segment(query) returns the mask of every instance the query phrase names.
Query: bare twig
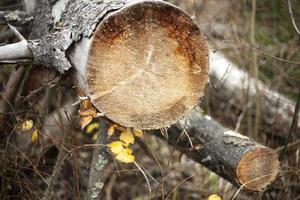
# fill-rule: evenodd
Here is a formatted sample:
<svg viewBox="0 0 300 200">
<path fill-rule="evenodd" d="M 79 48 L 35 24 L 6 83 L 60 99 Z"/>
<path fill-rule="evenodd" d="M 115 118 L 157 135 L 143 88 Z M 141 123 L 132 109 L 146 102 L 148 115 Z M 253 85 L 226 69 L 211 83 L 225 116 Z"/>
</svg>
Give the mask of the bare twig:
<svg viewBox="0 0 300 200">
<path fill-rule="evenodd" d="M 263 50 L 261 50 L 255 47 L 249 46 L 248 45 L 237 42 L 237 45 L 241 46 L 240 47 L 248 49 L 254 51 L 259 54 L 263 56 L 266 56 L 271 58 L 280 62 L 292 64 L 300 66 L 300 62 L 298 61 L 293 61 L 281 58 L 270 54 Z"/>
<path fill-rule="evenodd" d="M 258 85 L 258 72 L 259 74 L 257 63 L 257 54 L 254 52 L 252 52 L 252 69 L 255 81 L 255 89 L 256 93 L 255 98 L 255 115 L 254 130 L 253 135 L 255 140 L 257 138 L 259 129 L 260 121 L 260 93 Z M 250 41 L 252 46 L 255 46 L 256 41 L 255 40 L 255 29 L 256 11 L 256 0 L 252 0 L 252 7 L 251 20 L 251 24 Z"/>
<path fill-rule="evenodd" d="M 147 176 L 142 168 L 135 162 L 134 163 L 135 165 L 143 175 L 144 176 L 148 187 L 149 193 L 149 199 L 151 199 L 151 193 L 152 191 L 150 183 L 147 177 Z"/>
<path fill-rule="evenodd" d="M 45 192 L 44 200 L 50 200 L 52 196 L 52 192 L 55 184 L 57 181 L 61 171 L 63 163 L 64 163 L 65 157 L 67 154 L 67 152 L 63 149 L 65 148 L 59 147 L 59 151 L 55 165 L 50 179 L 49 184 L 46 191 Z M 64 145 L 66 136 L 67 135 L 64 131 L 62 138 L 62 145 Z"/>
<path fill-rule="evenodd" d="M 16 37 L 15 33 L 10 29 L 6 30 L 2 30 L 4 31 L 0 32 L 0 46 L 2 46 L 5 45 L 6 40 L 7 41 L 9 41 Z M 24 32 L 25 28 L 21 27 L 19 27 L 16 29 L 20 32 Z M 5 44 L 1 45 L 1 43 L 3 43 Z"/>
<path fill-rule="evenodd" d="M 24 41 L 25 39 L 17 29 L 13 26 L 9 24 L 8 25 L 9 27 L 19 39 L 20 41 Z"/>
<path fill-rule="evenodd" d="M 100 198 L 102 194 L 102 189 L 104 185 L 103 176 L 104 170 L 106 166 L 108 163 L 107 156 L 105 151 L 105 147 L 101 146 L 97 146 L 99 147 L 95 147 L 92 160 L 90 167 L 89 183 L 87 197 L 86 199 L 91 200 L 96 199 L 100 199 Z M 96 142 L 96 144 L 106 144 L 107 138 L 107 131 L 108 127 L 107 123 L 103 120 L 101 118 L 100 129 L 98 132 L 98 138 Z"/>
<path fill-rule="evenodd" d="M 291 139 L 297 128 L 298 124 L 300 108 L 300 86 L 299 89 L 297 101 L 295 108 L 292 122 L 287 139 L 286 138 L 286 142 L 284 148 L 281 153 L 280 156 L 281 160 L 286 152 L 289 142 Z"/>
<path fill-rule="evenodd" d="M 182 181 L 173 188 L 169 193 L 166 198 L 166 200 L 170 198 L 173 192 L 177 190 L 176 189 L 182 185 L 183 184 L 190 179 L 194 177 L 194 175 L 190 176 Z"/>
<path fill-rule="evenodd" d="M 300 37 L 300 32 L 299 28 L 298 28 L 296 23 L 295 20 L 293 13 L 292 7 L 291 4 L 291 0 L 288 0 L 288 4 L 289 12 L 291 17 L 292 23 L 293 25 L 295 30 Z"/>
<path fill-rule="evenodd" d="M 27 69 L 23 66 L 20 66 L 12 71 L 10 75 L 9 79 L 6 86 L 4 94 L 0 94 L 0 95 L 2 99 L 0 99 L 0 131 L 3 131 L 6 123 L 7 123 L 7 117 L 5 114 L 10 111 L 11 111 L 13 107 L 12 105 L 14 101 L 17 94 L 18 90 L 23 78 L 23 76 L 25 73 Z"/>
<path fill-rule="evenodd" d="M 48 184 L 45 178 L 44 178 L 36 167 L 31 161 L 19 148 L 14 145 L 10 143 L 8 144 L 11 146 L 19 152 L 28 162 L 38 175 L 44 182 L 48 185 Z"/>
</svg>

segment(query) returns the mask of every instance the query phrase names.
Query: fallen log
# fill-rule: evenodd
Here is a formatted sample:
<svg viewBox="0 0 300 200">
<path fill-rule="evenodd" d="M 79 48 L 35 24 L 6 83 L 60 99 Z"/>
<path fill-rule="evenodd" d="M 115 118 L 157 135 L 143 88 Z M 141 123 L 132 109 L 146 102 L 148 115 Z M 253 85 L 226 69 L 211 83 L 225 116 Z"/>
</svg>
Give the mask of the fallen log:
<svg viewBox="0 0 300 200">
<path fill-rule="evenodd" d="M 220 176 L 224 178 L 233 184 L 247 190 L 255 191 L 259 191 L 263 190 L 274 181 L 277 176 L 279 169 L 279 162 L 276 152 L 267 147 L 257 143 L 249 138 L 238 133 L 225 128 L 210 117 L 203 114 L 197 109 L 179 123 L 172 126 L 168 129 L 168 136 L 164 137 L 159 131 L 155 131 L 154 134 L 165 140 L 170 144 L 174 146 L 180 151 L 197 162 L 203 165 Z M 185 130 L 189 137 L 189 138 L 184 134 Z"/>
<path fill-rule="evenodd" d="M 210 55 L 210 77 L 211 87 L 209 87 L 206 97 L 202 103 L 204 109 L 209 98 L 209 114 L 216 119 L 221 119 L 233 127 L 239 128 L 241 118 L 240 117 L 244 112 L 249 111 L 254 117 L 255 113 L 251 113 L 255 103 L 251 103 L 251 100 L 255 99 L 256 94 L 254 78 L 250 77 L 248 73 L 239 68 L 224 55 L 220 52 L 215 53 L 211 52 Z M 292 122 L 295 103 L 291 100 L 283 95 L 272 89 L 261 81 L 258 81 L 258 86 L 260 94 L 261 112 L 261 121 L 260 132 L 268 135 L 272 137 L 274 136 L 284 142 L 289 132 Z M 298 125 L 295 133 L 300 137 L 300 119 L 298 119 Z M 249 84 L 248 102 L 245 102 L 245 94 Z M 224 112 L 229 113 L 237 113 L 234 115 L 226 115 L 226 119 L 224 119 Z M 242 106 L 248 104 L 245 108 Z"/>
<path fill-rule="evenodd" d="M 62 73 L 73 67 L 77 72 L 78 85 L 98 110 L 111 120 L 124 126 L 142 129 L 154 129 L 169 126 L 183 117 L 196 106 L 208 79 L 208 51 L 205 39 L 198 27 L 193 21 L 190 16 L 180 9 L 170 4 L 160 0 L 140 0 L 134 1 L 128 0 L 100 1 L 96 0 L 86 1 L 79 0 L 71 1 L 59 0 L 53 6 L 52 12 L 54 19 L 50 33 L 39 39 L 10 45 L 11 48 L 0 47 L 0 58 L 5 61 L 5 55 L 9 55 L 9 59 L 13 59 L 32 58 L 34 64 L 53 68 Z M 18 56 L 6 51 L 17 45 L 20 50 Z M 5 54 L 1 58 L 1 51 Z M 28 48 L 32 53 L 28 52 Z"/>
</svg>

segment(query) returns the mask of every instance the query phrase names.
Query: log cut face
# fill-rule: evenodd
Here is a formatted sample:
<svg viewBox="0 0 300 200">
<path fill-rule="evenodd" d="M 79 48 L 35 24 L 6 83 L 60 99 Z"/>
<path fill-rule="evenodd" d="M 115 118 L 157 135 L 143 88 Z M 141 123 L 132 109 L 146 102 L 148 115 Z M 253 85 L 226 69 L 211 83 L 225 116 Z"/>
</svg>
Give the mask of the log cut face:
<svg viewBox="0 0 300 200">
<path fill-rule="evenodd" d="M 84 88 L 91 100 L 98 110 L 115 122 L 127 127 L 131 127 L 143 129 L 155 129 L 168 126 L 184 116 L 197 105 L 208 79 L 208 51 L 204 37 L 197 26 L 185 12 L 171 5 L 161 1 L 142 1 L 127 6 L 107 16 L 99 25 L 91 41 L 87 62 L 84 72 L 86 79 Z"/>
<path fill-rule="evenodd" d="M 241 185 L 245 186 L 247 188 L 255 191 L 259 191 L 264 189 L 268 184 L 273 182 L 276 177 L 278 172 L 279 166 L 278 158 L 274 151 L 270 149 L 261 147 L 246 153 L 239 162 L 237 166 L 236 173 L 238 179 Z"/>
</svg>

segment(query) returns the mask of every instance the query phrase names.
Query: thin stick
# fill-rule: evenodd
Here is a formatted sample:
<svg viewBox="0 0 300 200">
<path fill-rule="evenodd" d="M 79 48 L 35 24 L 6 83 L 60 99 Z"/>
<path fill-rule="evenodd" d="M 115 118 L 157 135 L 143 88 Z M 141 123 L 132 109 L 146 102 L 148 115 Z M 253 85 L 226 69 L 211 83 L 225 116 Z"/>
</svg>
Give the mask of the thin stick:
<svg viewBox="0 0 300 200">
<path fill-rule="evenodd" d="M 292 1 L 288 0 L 288 5 L 289 11 L 293 25 L 295 30 L 300 37 L 300 32 L 299 28 L 298 28 L 294 18 L 293 12 L 291 4 L 291 2 Z"/>
<path fill-rule="evenodd" d="M 8 25 L 9 27 L 20 40 L 21 41 L 26 41 L 26 40 L 17 29 L 13 26 L 9 24 Z"/>
<path fill-rule="evenodd" d="M 22 154 L 22 155 L 28 162 L 32 167 L 41 179 L 48 185 L 47 181 L 45 179 L 38 170 L 35 166 L 30 160 L 19 148 L 14 145 L 10 143 L 8 144 L 10 145 L 15 149 L 21 154 Z"/>
<path fill-rule="evenodd" d="M 295 106 L 294 112 L 293 119 L 289 132 L 289 134 L 286 140 L 286 144 L 285 142 L 284 148 L 281 153 L 280 156 L 280 158 L 281 160 L 286 152 L 289 142 L 291 139 L 296 130 L 298 125 L 298 121 L 300 109 L 300 88 L 299 86 L 298 99 L 297 97 L 297 102 Z"/>
<path fill-rule="evenodd" d="M 193 177 L 195 176 L 193 175 L 191 175 L 191 176 L 185 179 L 178 184 L 172 189 L 168 195 L 167 194 L 166 200 L 169 199 L 169 198 L 174 191 L 188 180 L 192 178 Z"/>
<path fill-rule="evenodd" d="M 252 52 L 252 67 L 253 73 L 255 80 L 255 88 L 256 92 L 255 99 L 255 114 L 254 131 L 253 133 L 254 139 L 257 139 L 258 135 L 259 128 L 260 122 L 260 115 L 261 111 L 260 106 L 260 93 L 258 85 L 258 74 L 259 74 L 257 62 L 257 54 L 254 52 Z M 256 41 L 255 38 L 255 29 L 256 11 L 256 4 L 257 4 L 256 0 L 252 0 L 252 7 L 251 20 L 251 24 L 250 41 L 252 46 L 255 46 Z"/>
<path fill-rule="evenodd" d="M 135 162 L 134 163 L 136 166 L 141 172 L 145 178 L 146 181 L 148 186 L 149 194 L 149 199 L 151 199 L 151 193 L 152 191 L 151 186 L 146 174 L 145 173 L 141 167 Z"/>
<path fill-rule="evenodd" d="M 65 159 L 64 159 L 67 154 L 67 153 L 63 148 L 59 147 L 59 151 L 55 165 L 49 182 L 49 185 L 45 193 L 43 200 L 50 200 L 52 196 L 52 192 L 55 184 L 57 181 L 59 176 Z M 62 146 L 65 143 L 66 133 L 64 132 L 62 138 L 63 136 Z"/>
</svg>

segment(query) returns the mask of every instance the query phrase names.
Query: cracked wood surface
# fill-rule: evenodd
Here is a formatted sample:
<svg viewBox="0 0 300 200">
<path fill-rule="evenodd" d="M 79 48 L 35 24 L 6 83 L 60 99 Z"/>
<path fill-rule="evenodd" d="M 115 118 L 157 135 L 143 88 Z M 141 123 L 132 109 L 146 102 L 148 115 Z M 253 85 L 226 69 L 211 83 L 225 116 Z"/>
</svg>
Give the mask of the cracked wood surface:
<svg viewBox="0 0 300 200">
<path fill-rule="evenodd" d="M 185 116 L 199 101 L 208 78 L 208 52 L 205 40 L 198 27 L 187 14 L 172 5 L 159 1 L 141 1 L 141 2 L 129 5 L 111 14 L 101 22 L 92 38 L 86 62 L 79 66 L 79 78 L 83 89 L 100 112 L 115 122 L 127 127 L 132 127 L 142 129 L 154 129 L 169 126 Z"/>
</svg>

